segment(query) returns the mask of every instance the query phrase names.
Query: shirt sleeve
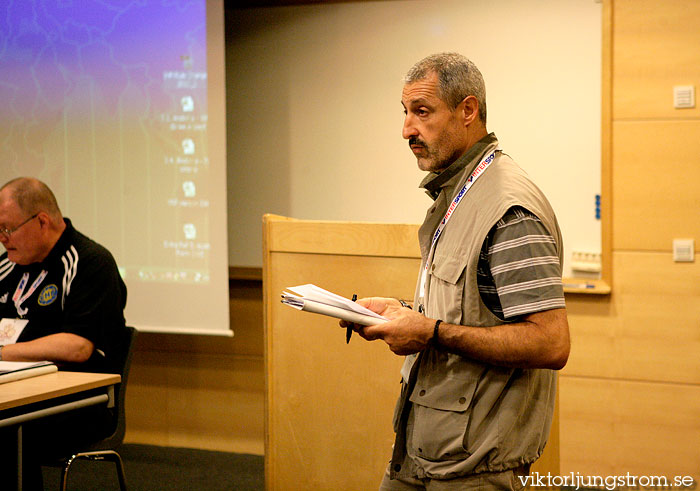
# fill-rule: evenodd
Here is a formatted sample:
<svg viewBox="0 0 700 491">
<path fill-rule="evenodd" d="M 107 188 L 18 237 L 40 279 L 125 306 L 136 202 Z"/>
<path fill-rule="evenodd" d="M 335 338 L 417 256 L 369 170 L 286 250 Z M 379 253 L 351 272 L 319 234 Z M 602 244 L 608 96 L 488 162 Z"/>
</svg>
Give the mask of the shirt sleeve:
<svg viewBox="0 0 700 491">
<path fill-rule="evenodd" d="M 522 207 L 512 207 L 506 213 L 493 227 L 484 241 L 480 256 L 477 277 L 480 295 L 487 307 L 498 317 L 504 320 L 515 321 L 522 316 L 536 312 L 565 307 L 560 259 L 557 253 L 554 239 L 538 217 Z"/>
<path fill-rule="evenodd" d="M 108 336 L 112 329 L 124 325 L 123 311 L 126 293 L 115 263 L 111 255 L 106 250 L 98 249 L 90 252 L 85 251 L 81 256 L 77 266 L 77 273 L 70 287 L 70 292 L 65 295 L 64 317 L 61 330 L 79 335 L 88 339 L 94 343 L 98 349 L 102 349 L 108 342 Z"/>
</svg>

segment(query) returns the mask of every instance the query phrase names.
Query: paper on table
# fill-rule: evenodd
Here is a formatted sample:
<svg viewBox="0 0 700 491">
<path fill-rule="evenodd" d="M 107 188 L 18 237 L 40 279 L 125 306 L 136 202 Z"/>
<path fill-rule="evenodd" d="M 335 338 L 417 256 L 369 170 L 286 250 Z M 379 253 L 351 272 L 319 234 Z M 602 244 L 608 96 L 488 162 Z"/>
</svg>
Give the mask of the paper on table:
<svg viewBox="0 0 700 491">
<path fill-rule="evenodd" d="M 57 371 L 57 366 L 53 363 L 49 361 L 31 362 L 22 362 L 0 361 L 0 383 L 8 382 L 36 376 Z"/>
<path fill-rule="evenodd" d="M 282 295 L 282 303 L 290 306 L 299 310 L 317 313 L 364 325 L 372 325 L 382 323 L 388 320 L 380 315 L 348 299 L 323 289 L 313 284 L 307 284 L 288 288 Z"/>
</svg>

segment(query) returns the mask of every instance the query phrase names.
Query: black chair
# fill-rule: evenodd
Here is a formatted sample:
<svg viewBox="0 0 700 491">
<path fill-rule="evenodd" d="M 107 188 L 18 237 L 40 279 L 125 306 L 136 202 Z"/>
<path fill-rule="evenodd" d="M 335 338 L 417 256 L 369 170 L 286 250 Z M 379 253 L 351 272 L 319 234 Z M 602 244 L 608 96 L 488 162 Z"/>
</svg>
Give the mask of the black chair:
<svg viewBox="0 0 700 491">
<path fill-rule="evenodd" d="M 123 442 L 126 427 L 125 408 L 125 395 L 137 330 L 132 327 L 127 327 L 121 343 L 120 352 L 122 356 L 115 365 L 121 377 L 121 382 L 115 386 L 115 427 L 112 434 L 84 448 L 67 458 L 61 460 L 62 471 L 60 487 L 61 491 L 65 491 L 67 486 L 68 474 L 72 464 L 79 459 L 95 461 L 109 461 L 114 462 L 117 468 L 120 490 L 126 491 L 126 483 L 123 465 L 120 455 L 114 449 Z"/>
</svg>

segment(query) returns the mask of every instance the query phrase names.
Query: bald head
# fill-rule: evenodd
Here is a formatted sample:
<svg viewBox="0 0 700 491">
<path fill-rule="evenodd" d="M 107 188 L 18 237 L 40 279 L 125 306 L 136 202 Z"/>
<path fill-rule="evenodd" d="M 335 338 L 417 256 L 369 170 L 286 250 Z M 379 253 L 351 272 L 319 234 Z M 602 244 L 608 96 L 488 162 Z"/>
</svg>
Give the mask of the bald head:
<svg viewBox="0 0 700 491">
<path fill-rule="evenodd" d="M 22 212 L 29 216 L 40 212 L 44 212 L 51 217 L 52 221 L 62 222 L 62 215 L 55 197 L 53 193 L 47 185 L 38 179 L 27 177 L 19 177 L 8 182 L 0 188 L 0 201 L 10 200 L 16 204 Z"/>
<path fill-rule="evenodd" d="M 0 241 L 6 250 L 8 259 L 13 262 L 24 265 L 40 262 L 46 258 L 61 236 L 66 227 L 53 192 L 42 182 L 34 178 L 22 177 L 10 181 L 0 188 Z"/>
</svg>

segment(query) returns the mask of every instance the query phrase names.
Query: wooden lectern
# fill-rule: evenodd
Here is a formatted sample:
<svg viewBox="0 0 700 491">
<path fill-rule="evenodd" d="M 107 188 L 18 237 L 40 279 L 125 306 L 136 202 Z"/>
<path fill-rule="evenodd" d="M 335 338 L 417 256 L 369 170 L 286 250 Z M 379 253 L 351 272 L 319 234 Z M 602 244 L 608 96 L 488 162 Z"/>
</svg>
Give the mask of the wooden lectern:
<svg viewBox="0 0 700 491">
<path fill-rule="evenodd" d="M 349 491 L 377 489 L 390 457 L 393 440 L 392 415 L 400 385 L 400 368 L 404 359 L 393 354 L 382 341 L 368 342 L 355 335 L 346 345 L 345 332 L 334 318 L 295 310 L 281 303 L 281 293 L 285 288 L 311 283 L 346 297 L 383 296 L 412 300 L 420 263 L 416 225 L 344 222 L 306 221 L 271 215 L 263 217 L 264 260 L 263 265 L 265 332 L 266 403 L 265 408 L 265 477 L 267 490 L 318 490 Z M 559 475 L 558 411 L 557 407 L 549 443 L 542 458 L 535 464 L 539 473 Z"/>
</svg>

